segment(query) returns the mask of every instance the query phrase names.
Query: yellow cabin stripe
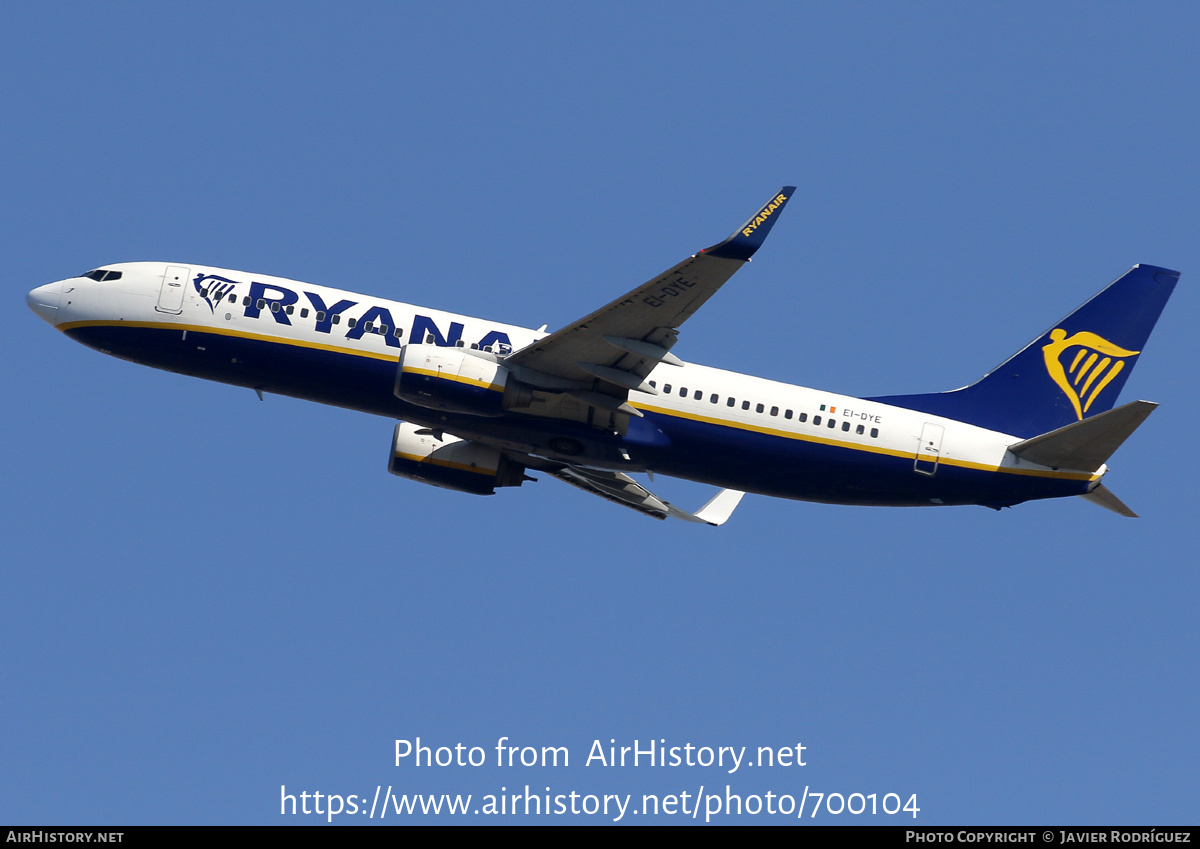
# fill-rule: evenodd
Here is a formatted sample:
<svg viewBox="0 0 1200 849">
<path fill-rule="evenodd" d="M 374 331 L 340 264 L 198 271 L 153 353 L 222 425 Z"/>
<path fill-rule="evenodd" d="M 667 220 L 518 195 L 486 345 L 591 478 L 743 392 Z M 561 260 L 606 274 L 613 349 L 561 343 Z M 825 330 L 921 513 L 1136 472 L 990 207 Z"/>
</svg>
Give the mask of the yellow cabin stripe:
<svg viewBox="0 0 1200 849">
<path fill-rule="evenodd" d="M 158 322 L 120 321 L 100 320 L 102 321 L 81 321 L 65 323 L 56 326 L 63 332 L 77 328 L 98 326 L 120 328 L 120 327 L 161 329 L 177 331 L 189 331 L 254 340 L 365 357 L 376 359 L 398 361 L 400 353 L 375 352 L 337 346 L 330 344 L 270 335 L 253 333 L 217 326 L 192 325 Z"/>
<path fill-rule="evenodd" d="M 382 360 L 399 361 L 399 355 L 386 352 L 375 352 L 277 336 L 249 333 L 229 328 L 159 322 L 120 321 L 102 320 L 69 322 L 56 326 L 61 331 L 94 326 L 143 328 L 189 331 L 241 338 Z M 745 423 L 652 406 L 647 404 L 630 402 L 633 407 L 671 417 L 680 418 L 762 434 L 900 458 L 915 458 L 914 453 L 752 425 Z M 1083 472 L 1057 472 L 1050 470 L 1022 469 L 978 463 L 940 456 L 937 463 L 975 470 L 1074 480 L 1098 480 L 1099 476 Z M 499 391 L 502 386 L 475 379 L 441 374 L 435 371 L 405 368 L 410 371 Z M 478 468 L 462 466 L 462 470 L 478 472 Z M 424 461 L 419 458 L 405 456 L 409 459 Z"/>
<path fill-rule="evenodd" d="M 915 459 L 915 453 L 782 430 L 763 427 L 749 424 L 631 402 L 631 405 L 641 410 L 653 412 L 667 416 L 685 419 L 795 440 L 907 459 Z M 940 456 L 937 463 L 975 470 L 1074 480 L 1088 480 L 1099 479 L 1097 475 L 1081 472 L 1057 472 L 1050 470 L 1012 468 L 973 462 Z"/>
</svg>

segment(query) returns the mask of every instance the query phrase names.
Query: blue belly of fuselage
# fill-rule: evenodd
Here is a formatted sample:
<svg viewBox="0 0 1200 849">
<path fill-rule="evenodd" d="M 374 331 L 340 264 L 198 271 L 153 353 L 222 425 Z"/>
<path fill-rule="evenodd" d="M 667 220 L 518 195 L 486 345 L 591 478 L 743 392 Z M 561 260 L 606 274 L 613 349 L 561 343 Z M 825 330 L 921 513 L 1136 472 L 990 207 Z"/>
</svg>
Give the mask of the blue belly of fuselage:
<svg viewBox="0 0 1200 849">
<path fill-rule="evenodd" d="M 403 420 L 561 461 L 629 471 L 645 470 L 732 489 L 784 498 L 859 505 L 985 504 L 996 508 L 1034 499 L 1086 493 L 1087 481 L 1012 474 L 942 463 L 934 475 L 918 474 L 912 458 L 829 444 L 799 435 L 786 436 L 650 411 L 641 419 L 633 419 L 625 437 L 579 423 L 515 413 L 485 417 L 440 412 L 405 402 L 394 395 L 397 360 L 265 339 L 181 329 L 104 324 L 74 327 L 65 332 L 77 341 L 117 357 L 183 374 Z M 571 444 L 569 454 L 558 450 Z"/>
</svg>

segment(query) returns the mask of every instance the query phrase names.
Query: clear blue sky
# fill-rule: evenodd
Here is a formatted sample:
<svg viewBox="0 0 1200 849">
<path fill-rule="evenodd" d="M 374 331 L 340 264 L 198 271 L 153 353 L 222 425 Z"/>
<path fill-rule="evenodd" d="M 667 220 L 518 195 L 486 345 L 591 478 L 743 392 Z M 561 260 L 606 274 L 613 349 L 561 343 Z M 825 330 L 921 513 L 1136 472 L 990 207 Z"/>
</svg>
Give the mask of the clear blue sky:
<svg viewBox="0 0 1200 849">
<path fill-rule="evenodd" d="M 0 620 L 0 821 L 56 824 L 280 823 L 280 784 L 297 793 L 498 793 L 500 786 L 563 793 L 802 792 L 918 794 L 921 823 L 1196 823 L 1198 778 L 1197 371 L 1199 11 L 1195 4 L 1045 4 L 460 4 L 6 4 L 0 8 L 0 223 L 6 267 L 0 532 L 5 614 Z M 1163 404 L 1113 459 L 1106 483 L 1144 518 L 1126 521 L 1077 499 L 1012 508 L 858 509 L 748 497 L 723 529 L 656 522 L 548 480 L 486 498 L 444 492 L 385 473 L 391 421 L 173 375 L 108 358 L 57 334 L 24 307 L 28 289 L 110 262 L 164 259 L 275 274 L 530 326 L 566 324 L 721 238 L 784 183 L 800 187 L 762 251 L 685 329 L 675 351 L 688 360 L 857 395 L 933 391 L 968 384 L 1138 261 L 1180 269 L 1184 276 L 1122 397 Z M 593 740 L 678 746 L 806 746 L 804 768 L 607 768 L 583 765 Z M 572 765 L 555 769 L 393 767 L 394 739 L 438 744 L 568 746 Z M 697 507 L 708 492 L 659 480 L 665 494 Z M 913 822 L 841 815 L 816 822 Z"/>
</svg>

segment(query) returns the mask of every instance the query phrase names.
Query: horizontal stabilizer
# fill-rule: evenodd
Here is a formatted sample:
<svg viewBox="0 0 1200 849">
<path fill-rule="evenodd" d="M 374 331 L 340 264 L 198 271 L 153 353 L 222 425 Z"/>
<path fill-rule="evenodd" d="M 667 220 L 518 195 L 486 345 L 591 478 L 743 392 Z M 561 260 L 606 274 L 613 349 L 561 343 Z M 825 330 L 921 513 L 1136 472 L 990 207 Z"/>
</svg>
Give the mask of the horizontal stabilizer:
<svg viewBox="0 0 1200 849">
<path fill-rule="evenodd" d="M 1157 404 L 1145 401 L 1136 401 L 1009 446 L 1009 451 L 1024 460 L 1057 469 L 1065 468 L 1091 472 L 1103 465 L 1128 437 L 1156 408 Z"/>
<path fill-rule="evenodd" d="M 1090 492 L 1081 497 L 1105 509 L 1123 516 L 1138 519 L 1138 515 L 1122 502 L 1108 489 L 1100 483 Z"/>
</svg>

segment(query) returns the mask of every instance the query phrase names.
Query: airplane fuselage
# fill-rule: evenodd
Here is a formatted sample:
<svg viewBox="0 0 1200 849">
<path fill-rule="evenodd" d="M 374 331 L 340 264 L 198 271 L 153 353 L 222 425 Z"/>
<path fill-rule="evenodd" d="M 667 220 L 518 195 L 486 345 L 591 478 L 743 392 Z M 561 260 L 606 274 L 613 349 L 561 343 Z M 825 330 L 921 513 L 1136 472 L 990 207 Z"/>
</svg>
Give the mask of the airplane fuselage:
<svg viewBox="0 0 1200 849">
<path fill-rule="evenodd" d="M 1085 471 L 1048 468 L 1019 458 L 1007 449 L 1024 438 L 914 410 L 688 363 L 659 363 L 646 378 L 652 391 L 631 391 L 627 403 L 638 411 L 622 429 L 598 427 L 586 417 L 546 418 L 528 412 L 494 409 L 473 413 L 419 405 L 396 395 L 397 369 L 406 345 L 461 348 L 502 365 L 507 355 L 545 337 L 544 332 L 280 278 L 188 264 L 144 262 L 105 266 L 103 272 L 49 284 L 29 293 L 30 307 L 76 341 L 114 356 L 174 372 L 366 412 L 555 461 L 628 472 L 649 471 L 728 488 L 786 498 L 847 504 L 882 505 L 982 504 L 998 508 L 1033 499 L 1084 494 L 1097 485 L 1106 468 Z"/>
</svg>

